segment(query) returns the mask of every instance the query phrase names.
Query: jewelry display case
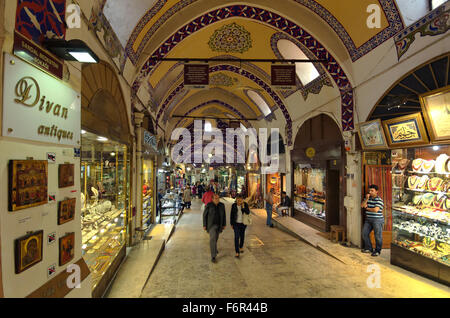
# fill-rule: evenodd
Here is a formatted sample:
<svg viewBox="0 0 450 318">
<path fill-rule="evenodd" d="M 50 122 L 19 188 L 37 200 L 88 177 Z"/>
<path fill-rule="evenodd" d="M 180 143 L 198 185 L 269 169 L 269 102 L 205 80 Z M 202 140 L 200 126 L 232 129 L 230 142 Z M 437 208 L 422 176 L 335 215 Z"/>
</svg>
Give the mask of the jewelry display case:
<svg viewBox="0 0 450 318">
<path fill-rule="evenodd" d="M 161 224 L 176 224 L 179 214 L 181 210 L 181 196 L 177 193 L 172 192 L 167 194 L 162 198 L 161 203 L 161 218 L 160 220 Z"/>
<path fill-rule="evenodd" d="M 155 222 L 153 212 L 154 214 L 154 191 L 153 187 L 154 173 L 154 162 L 151 160 L 143 160 L 142 179 L 142 189 L 143 193 L 142 200 L 142 226 L 145 227 L 151 223 Z"/>
<path fill-rule="evenodd" d="M 81 177 L 82 191 L 81 196 L 82 244 L 82 254 L 92 274 L 92 281 L 93 295 L 101 296 L 125 254 L 125 248 L 127 237 L 126 226 L 127 222 L 128 192 L 129 159 L 126 146 L 99 136 L 87 132 L 82 135 L 81 168 Z"/>
<path fill-rule="evenodd" d="M 446 284 L 450 284 L 450 150 L 450 146 L 432 146 L 434 147 L 415 148 L 399 151 L 403 154 L 393 159 L 392 184 L 393 238 L 391 248 L 391 263 L 408 269 L 412 271 Z"/>
<path fill-rule="evenodd" d="M 294 190 L 294 208 L 297 210 L 324 221 L 326 220 L 326 187 L 325 183 L 326 179 L 326 169 L 296 168 L 294 175 L 294 183 L 296 187 Z"/>
</svg>

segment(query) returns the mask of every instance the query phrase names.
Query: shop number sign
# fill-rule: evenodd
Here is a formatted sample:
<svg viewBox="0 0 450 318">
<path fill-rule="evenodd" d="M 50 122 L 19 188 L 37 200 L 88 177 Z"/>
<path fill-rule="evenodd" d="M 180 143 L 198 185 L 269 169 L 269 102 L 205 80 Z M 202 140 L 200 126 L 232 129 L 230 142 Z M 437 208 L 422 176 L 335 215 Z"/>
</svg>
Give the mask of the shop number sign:
<svg viewBox="0 0 450 318">
<path fill-rule="evenodd" d="M 36 68 L 8 54 L 5 54 L 5 77 L 3 95 L 3 136 L 12 137 L 55 144 L 79 146 L 80 140 L 81 100 L 78 93 L 60 81 L 48 75 Z"/>
</svg>

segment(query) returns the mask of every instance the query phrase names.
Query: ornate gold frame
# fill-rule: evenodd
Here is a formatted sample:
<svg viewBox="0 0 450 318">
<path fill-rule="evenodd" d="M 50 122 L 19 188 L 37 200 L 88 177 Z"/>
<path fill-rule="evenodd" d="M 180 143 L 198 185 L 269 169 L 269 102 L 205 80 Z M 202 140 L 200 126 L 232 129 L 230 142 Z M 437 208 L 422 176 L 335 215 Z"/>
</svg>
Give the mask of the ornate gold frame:
<svg viewBox="0 0 450 318">
<path fill-rule="evenodd" d="M 420 112 L 416 113 L 399 117 L 383 121 L 382 121 L 385 134 L 386 138 L 388 142 L 389 148 L 399 148 L 410 147 L 429 144 L 429 140 L 422 117 Z M 390 126 L 398 124 L 404 122 L 408 121 L 414 121 L 418 129 L 418 133 L 421 138 L 417 140 L 398 142 L 393 142 L 390 132 Z"/>
<path fill-rule="evenodd" d="M 386 139 L 385 132 L 383 128 L 383 125 L 380 118 L 375 120 L 369 121 L 362 123 L 361 122 L 358 126 L 358 134 L 362 149 L 365 150 L 384 150 L 388 149 L 388 144 Z M 380 131 L 381 133 L 384 144 L 384 146 L 373 146 L 375 147 L 370 146 L 366 146 L 364 142 L 362 137 L 361 126 L 362 126 L 374 123 L 374 122 L 378 122 Z"/>
<path fill-rule="evenodd" d="M 420 103 L 422 108 L 422 112 L 424 116 L 426 126 L 428 131 L 430 135 L 431 142 L 440 144 L 444 143 L 448 143 L 450 140 L 450 135 L 444 136 L 437 136 L 435 129 L 436 125 L 436 121 L 432 121 L 432 117 L 430 113 L 430 109 L 427 107 L 428 103 L 427 102 L 427 98 L 438 95 L 450 94 L 450 85 L 446 86 L 420 95 L 419 94 Z"/>
</svg>

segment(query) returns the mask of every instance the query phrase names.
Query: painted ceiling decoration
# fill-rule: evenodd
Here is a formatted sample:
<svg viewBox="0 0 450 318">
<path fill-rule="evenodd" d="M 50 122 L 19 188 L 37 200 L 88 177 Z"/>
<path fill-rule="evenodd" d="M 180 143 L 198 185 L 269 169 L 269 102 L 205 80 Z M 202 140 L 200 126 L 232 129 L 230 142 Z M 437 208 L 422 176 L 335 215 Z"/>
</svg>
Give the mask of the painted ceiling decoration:
<svg viewBox="0 0 450 318">
<path fill-rule="evenodd" d="M 377 0 L 384 12 L 383 20 L 385 25 L 383 29 L 372 36 L 366 32 L 361 32 L 360 28 L 354 28 L 352 24 L 344 26 L 349 20 L 353 21 L 356 17 L 349 14 L 350 10 L 336 10 L 336 3 L 343 4 L 335 0 L 293 0 L 296 4 L 304 6 L 328 23 L 338 36 L 346 47 L 352 60 L 355 61 L 392 37 L 404 28 L 401 16 L 394 0 Z M 177 2 L 171 7 L 166 10 L 156 21 L 152 20 L 155 15 L 164 8 L 166 1 L 157 1 L 155 5 L 140 19 L 133 31 L 125 47 L 126 55 L 135 66 L 153 34 L 169 19 L 175 14 L 183 9 L 200 0 L 182 0 Z M 359 17 L 357 23 L 365 19 L 366 10 L 369 0 L 358 0 L 358 5 L 357 10 L 361 11 L 361 17 Z M 363 39 L 354 40 L 350 34 L 356 37 L 353 32 Z M 337 17 L 338 13 L 334 11 L 345 11 Z M 348 6 L 354 6 L 354 3 L 349 3 Z"/>
<path fill-rule="evenodd" d="M 288 144 L 292 138 L 292 121 L 287 109 L 283 102 L 273 89 L 266 83 L 255 75 L 247 71 L 235 66 L 231 65 L 217 65 L 209 68 L 210 74 L 218 71 L 227 71 L 236 73 L 241 75 L 250 79 L 256 83 L 267 92 L 272 99 L 280 109 L 285 117 L 286 123 L 286 133 L 288 140 Z M 183 91 L 184 87 L 184 83 L 182 83 L 172 91 L 168 96 L 159 109 L 156 118 L 157 124 L 164 113 L 167 107 L 176 96 Z"/>
<path fill-rule="evenodd" d="M 319 94 L 323 86 L 327 86 L 334 87 L 327 73 L 321 63 L 313 63 L 315 67 L 320 75 L 315 79 L 309 83 L 304 86 L 298 78 L 298 76 L 296 82 L 297 90 L 300 90 L 305 101 L 309 93 Z M 277 42 L 282 39 L 288 40 L 292 42 L 310 59 L 315 59 L 316 57 L 307 49 L 300 43 L 294 39 L 285 34 L 286 33 L 278 32 L 271 37 L 271 47 L 274 53 L 279 59 L 283 59 L 283 58 L 277 46 Z M 283 98 L 285 98 L 291 95 L 297 91 L 295 90 L 282 91 Z"/>
<path fill-rule="evenodd" d="M 220 73 L 213 74 L 210 76 L 209 81 L 209 85 L 212 86 L 223 86 L 230 87 L 238 83 L 239 82 L 237 78 L 236 77 L 232 77 L 222 72 L 218 72 Z"/>
<path fill-rule="evenodd" d="M 219 29 L 215 30 L 208 43 L 208 44 L 212 51 L 222 52 L 229 53 L 243 53 L 249 50 L 252 46 L 252 41 L 250 33 L 242 26 L 234 22 L 223 26 Z"/>
<path fill-rule="evenodd" d="M 450 3 L 448 3 L 444 6 L 442 6 L 433 11 L 426 16 L 421 19 L 414 24 L 404 30 L 400 33 L 394 38 L 397 50 L 398 57 L 399 61 L 401 57 L 407 51 L 415 40 L 417 33 L 420 33 L 420 36 L 434 36 L 442 34 L 447 32 L 450 28 Z"/>
<path fill-rule="evenodd" d="M 352 86 L 344 71 L 336 60 L 325 48 L 322 44 L 315 39 L 307 32 L 291 21 L 277 14 L 267 10 L 250 6 L 235 5 L 220 8 L 209 12 L 197 18 L 181 28 L 171 36 L 156 50 L 151 55 L 140 71 L 138 76 L 132 86 L 134 94 L 137 94 L 142 82 L 147 77 L 157 64 L 156 58 L 161 58 L 165 56 L 179 43 L 193 33 L 211 24 L 228 18 L 239 17 L 261 22 L 269 25 L 291 36 L 304 45 L 318 59 L 322 59 L 327 60 L 326 67 L 328 72 L 332 77 L 340 91 L 342 111 L 342 127 L 344 131 L 353 130 L 354 126 L 353 119 L 353 91 Z M 287 135 L 288 144 L 292 145 L 292 122 L 289 115 L 280 98 L 276 95 L 274 99 L 282 111 L 286 119 Z M 157 118 L 157 123 L 162 111 L 160 108 Z"/>
</svg>

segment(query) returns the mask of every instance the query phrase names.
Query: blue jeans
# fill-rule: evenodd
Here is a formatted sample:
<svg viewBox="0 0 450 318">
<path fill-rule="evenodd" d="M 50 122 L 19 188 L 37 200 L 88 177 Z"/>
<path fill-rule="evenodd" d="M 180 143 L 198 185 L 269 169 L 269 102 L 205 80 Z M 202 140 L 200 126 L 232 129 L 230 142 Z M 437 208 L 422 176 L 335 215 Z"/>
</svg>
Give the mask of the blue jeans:
<svg viewBox="0 0 450 318">
<path fill-rule="evenodd" d="M 267 216 L 267 220 L 266 225 L 270 225 L 269 226 L 273 223 L 271 222 L 272 216 L 272 205 L 267 203 L 266 201 L 266 208 Z"/>
<path fill-rule="evenodd" d="M 364 248 L 365 250 L 369 250 L 373 252 L 373 249 L 372 244 L 370 238 L 370 233 L 373 229 L 375 238 L 376 244 L 375 252 L 377 252 L 381 253 L 382 245 L 382 235 L 384 222 L 384 218 L 377 220 L 370 219 L 366 219 L 363 229 Z"/>
</svg>

